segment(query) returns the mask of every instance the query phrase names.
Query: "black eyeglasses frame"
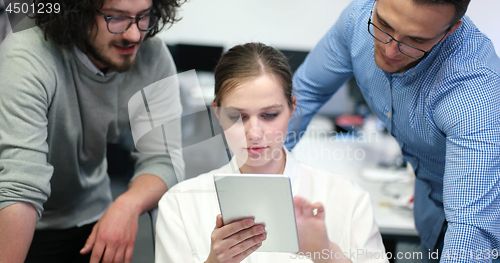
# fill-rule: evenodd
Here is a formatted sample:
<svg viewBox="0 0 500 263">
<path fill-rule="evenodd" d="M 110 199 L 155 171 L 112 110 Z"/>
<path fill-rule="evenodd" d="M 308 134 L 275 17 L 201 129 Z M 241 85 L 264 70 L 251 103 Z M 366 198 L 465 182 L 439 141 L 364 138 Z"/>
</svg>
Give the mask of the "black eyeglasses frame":
<svg viewBox="0 0 500 263">
<path fill-rule="evenodd" d="M 126 16 L 108 16 L 99 11 L 99 10 L 95 9 L 96 13 L 103 17 L 105 19 L 108 31 L 113 34 L 120 34 L 127 31 L 134 22 L 139 30 L 145 32 L 149 32 L 158 22 L 161 16 L 159 13 L 149 13 L 139 16 L 134 17 Z M 109 23 L 112 19 L 116 19 L 117 18 L 123 18 L 130 19 L 130 23 L 128 25 L 124 30 L 118 32 L 114 32 L 109 29 Z M 150 28 L 145 30 L 140 28 L 138 22 L 143 18 L 147 16 L 151 16 L 156 17 L 156 20 L 154 24 L 150 26 Z"/>
<path fill-rule="evenodd" d="M 444 39 L 447 35 L 450 30 L 451 30 L 452 26 L 449 27 L 445 32 L 445 33 L 441 39 L 433 47 L 426 51 L 423 50 L 398 40 L 374 24 L 371 20 L 373 13 L 373 9 L 370 13 L 370 16 L 368 22 L 368 27 L 367 29 L 369 34 L 374 38 L 382 43 L 387 44 L 391 42 L 392 41 L 394 41 L 398 43 L 398 50 L 404 55 L 414 59 L 419 59 L 426 56 Z M 379 30 L 391 38 L 389 41 L 385 42 L 376 37 L 375 35 L 370 32 L 370 25 L 372 25 Z M 411 56 L 405 53 L 401 50 L 401 45 L 405 45 L 409 47 L 417 50 L 423 52 L 423 55 L 417 57 Z"/>
</svg>

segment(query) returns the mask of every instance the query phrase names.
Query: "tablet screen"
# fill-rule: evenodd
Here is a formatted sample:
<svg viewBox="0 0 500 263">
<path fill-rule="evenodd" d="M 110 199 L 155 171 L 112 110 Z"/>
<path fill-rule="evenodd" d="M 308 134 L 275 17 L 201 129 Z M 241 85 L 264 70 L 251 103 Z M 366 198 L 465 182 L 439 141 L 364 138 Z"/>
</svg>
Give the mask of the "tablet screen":
<svg viewBox="0 0 500 263">
<path fill-rule="evenodd" d="M 298 252 L 299 246 L 290 180 L 287 176 L 272 174 L 215 174 L 214 180 L 224 225 L 244 218 L 254 218 L 255 224 L 264 224 L 267 234 L 267 238 L 256 252 Z"/>
</svg>

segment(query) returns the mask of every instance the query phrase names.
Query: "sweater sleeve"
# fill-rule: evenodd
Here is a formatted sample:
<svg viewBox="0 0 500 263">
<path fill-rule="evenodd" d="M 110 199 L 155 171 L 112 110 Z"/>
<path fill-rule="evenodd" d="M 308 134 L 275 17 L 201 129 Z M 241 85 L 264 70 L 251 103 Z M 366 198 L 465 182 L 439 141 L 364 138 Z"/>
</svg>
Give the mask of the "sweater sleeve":
<svg viewBox="0 0 500 263">
<path fill-rule="evenodd" d="M 160 48 L 156 48 L 155 58 L 150 59 L 156 63 L 155 70 L 152 74 L 155 74 L 159 80 L 144 88 L 133 97 L 129 103 L 129 110 L 130 122 L 136 150 L 134 151 L 133 156 L 137 159 L 135 173 L 132 180 L 142 174 L 152 174 L 157 176 L 163 180 L 169 189 L 178 182 L 184 180 L 184 163 L 182 153 L 181 118 L 182 112 L 182 108 L 180 100 L 179 83 L 176 73 L 176 69 L 172 58 L 165 45 L 158 39 L 151 39 L 147 41 L 156 41 L 151 44 L 157 44 Z"/>
<path fill-rule="evenodd" d="M 47 141 L 47 113 L 51 103 L 51 99 L 56 85 L 55 69 L 47 67 L 49 57 L 43 52 L 37 52 L 40 46 L 48 45 L 40 41 L 28 41 L 28 32 L 36 29 L 25 30 L 25 31 L 9 35 L 0 47 L 0 157 L 0 209 L 18 202 L 24 202 L 32 204 L 35 208 L 39 220 L 43 211 L 43 204 L 48 198 L 50 194 L 50 182 L 53 172 L 53 168 L 47 161 L 47 156 L 49 149 Z"/>
<path fill-rule="evenodd" d="M 319 110 L 346 81 L 353 76 L 351 57 L 349 46 L 353 29 L 353 11 L 355 3 L 353 2 L 344 10 L 339 18 L 334 25 L 318 43 L 315 47 L 309 54 L 294 74 L 293 79 L 293 85 L 297 102 L 298 109 L 289 123 L 287 136 L 285 146 L 289 149 L 293 148 L 303 134 L 312 118 Z"/>
</svg>

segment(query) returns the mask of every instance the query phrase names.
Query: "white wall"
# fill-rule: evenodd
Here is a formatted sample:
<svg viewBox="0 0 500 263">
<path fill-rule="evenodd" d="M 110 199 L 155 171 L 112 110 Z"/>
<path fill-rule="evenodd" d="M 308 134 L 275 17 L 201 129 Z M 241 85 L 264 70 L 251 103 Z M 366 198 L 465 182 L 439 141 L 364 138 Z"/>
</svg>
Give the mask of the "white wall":
<svg viewBox="0 0 500 263">
<path fill-rule="evenodd" d="M 311 50 L 338 18 L 345 7 L 349 4 L 352 0 L 190 0 L 182 6 L 180 13 L 183 19 L 159 35 L 169 44 L 179 43 L 205 45 L 218 45 L 226 48 L 251 41 L 259 41 L 283 49 L 303 50 L 307 51 Z M 492 39 L 498 55 L 500 53 L 500 32 L 497 28 L 500 15 L 500 0 L 472 0 L 467 13 L 484 33 Z M 335 115 L 352 111 L 353 106 L 350 102 L 346 87 L 344 87 L 321 109 L 322 114 Z"/>
<path fill-rule="evenodd" d="M 220 45 L 228 48 L 234 45 L 252 41 L 259 41 L 282 49 L 311 50 L 337 19 L 344 8 L 349 4 L 352 0 L 190 0 L 182 6 L 180 15 L 184 18 L 160 35 L 168 44 L 183 43 L 211 45 Z"/>
<path fill-rule="evenodd" d="M 169 44 L 184 43 L 207 45 L 221 45 L 227 48 L 237 44 L 253 41 L 260 41 L 284 49 L 311 50 L 315 45 L 337 19 L 344 8 L 349 4 L 352 0 L 190 0 L 182 6 L 180 14 L 183 19 L 172 27 L 159 35 Z M 500 0 L 472 0 L 467 13 L 484 33 L 491 38 L 498 53 L 500 49 L 500 31 L 497 26 L 500 13 Z"/>
<path fill-rule="evenodd" d="M 242 44 L 248 42 L 261 42 L 282 49 L 289 49 L 303 51 L 310 51 L 334 23 L 351 0 L 190 0 L 182 6 L 180 14 L 183 18 L 169 29 L 161 33 L 160 37 L 168 44 L 182 43 L 186 44 L 213 45 L 223 46 L 227 49 L 237 44 Z M 336 115 L 353 112 L 353 104 L 349 101 L 348 91 L 344 85 L 322 109 L 320 113 L 328 115 Z"/>
<path fill-rule="evenodd" d="M 498 25 L 500 21 L 500 0 L 471 0 L 468 10 L 466 14 L 470 17 L 479 29 L 489 37 L 492 41 L 495 47 L 496 53 L 500 55 L 500 31 Z"/>
</svg>

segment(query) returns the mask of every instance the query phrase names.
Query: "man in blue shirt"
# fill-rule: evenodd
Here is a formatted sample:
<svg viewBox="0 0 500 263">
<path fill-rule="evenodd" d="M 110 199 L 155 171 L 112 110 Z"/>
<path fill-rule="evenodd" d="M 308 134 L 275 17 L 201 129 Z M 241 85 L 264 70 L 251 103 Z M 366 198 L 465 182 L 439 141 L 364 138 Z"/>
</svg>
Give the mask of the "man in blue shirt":
<svg viewBox="0 0 500 263">
<path fill-rule="evenodd" d="M 500 62 L 489 39 L 477 29 L 470 19 L 464 15 L 470 0 L 355 0 L 344 11 L 336 23 L 308 56 L 294 76 L 294 85 L 301 114 L 298 125 L 299 131 L 291 132 L 287 139 L 287 148 L 292 148 L 297 141 L 296 135 L 305 130 L 310 120 L 318 110 L 345 81 L 354 76 L 366 101 L 376 116 L 384 122 L 388 131 L 396 138 L 407 161 L 411 163 L 416 172 L 414 208 L 415 221 L 424 251 L 434 250 L 443 246 L 441 262 L 491 262 L 500 247 Z M 295 130 L 296 123 L 290 122 L 289 130 Z"/>
</svg>

